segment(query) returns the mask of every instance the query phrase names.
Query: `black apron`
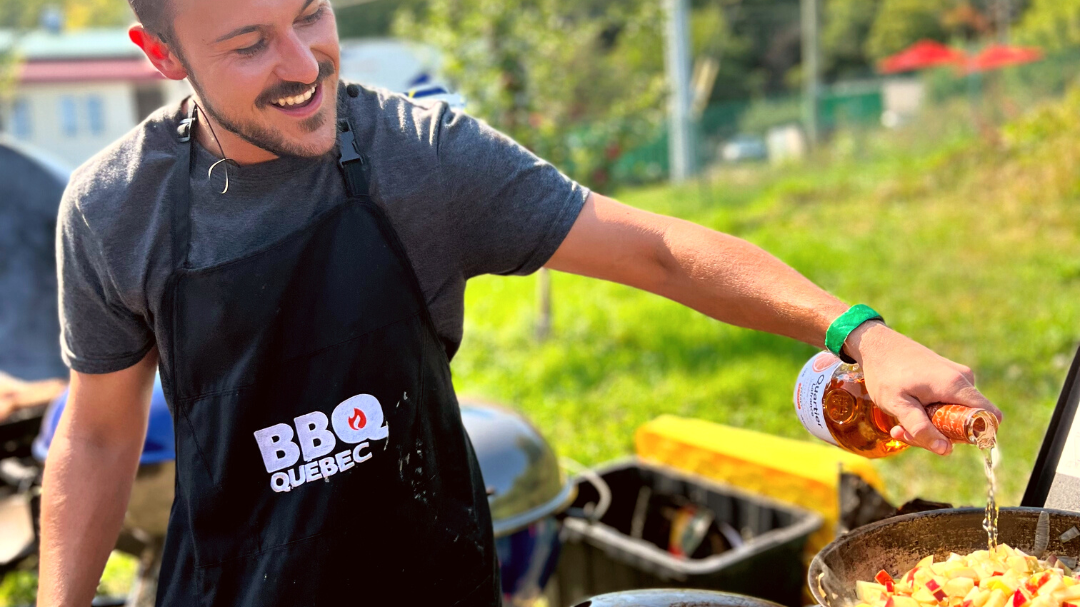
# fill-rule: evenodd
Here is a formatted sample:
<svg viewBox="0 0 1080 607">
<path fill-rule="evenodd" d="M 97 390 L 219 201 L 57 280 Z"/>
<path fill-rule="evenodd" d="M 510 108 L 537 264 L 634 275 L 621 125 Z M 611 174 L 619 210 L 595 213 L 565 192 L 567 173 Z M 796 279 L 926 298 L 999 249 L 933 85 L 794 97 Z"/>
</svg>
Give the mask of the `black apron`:
<svg viewBox="0 0 1080 607">
<path fill-rule="evenodd" d="M 368 196 L 364 165 L 342 102 L 339 123 L 340 160 L 349 197 L 296 231 L 244 257 L 207 268 L 190 268 L 186 262 L 190 233 L 190 176 L 194 153 L 192 113 L 178 128 L 187 147 L 169 180 L 174 196 L 173 246 L 175 270 L 165 290 L 162 313 L 171 353 L 161 371 L 175 422 L 177 461 L 176 491 L 159 582 L 158 606 L 317 606 L 370 604 L 435 605 L 499 605 L 499 585 L 490 514 L 477 461 L 461 421 L 447 358 L 404 250 L 382 210 Z"/>
</svg>

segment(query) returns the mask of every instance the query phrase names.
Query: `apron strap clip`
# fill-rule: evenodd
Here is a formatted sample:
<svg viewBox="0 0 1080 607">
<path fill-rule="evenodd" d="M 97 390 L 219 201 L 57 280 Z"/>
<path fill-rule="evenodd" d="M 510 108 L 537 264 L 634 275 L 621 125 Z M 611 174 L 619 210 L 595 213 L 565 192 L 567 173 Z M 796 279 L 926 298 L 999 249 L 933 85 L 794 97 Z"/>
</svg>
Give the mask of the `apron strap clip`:
<svg viewBox="0 0 1080 607">
<path fill-rule="evenodd" d="M 348 119 L 341 119 L 339 123 L 339 164 L 343 172 L 349 197 L 368 196 L 368 163 L 364 156 L 359 153 L 358 146 L 352 126 Z"/>
<path fill-rule="evenodd" d="M 189 143 L 194 133 L 194 127 L 197 115 L 196 112 L 196 106 L 193 100 L 191 100 L 187 118 L 180 121 L 177 131 L 180 143 Z"/>
</svg>

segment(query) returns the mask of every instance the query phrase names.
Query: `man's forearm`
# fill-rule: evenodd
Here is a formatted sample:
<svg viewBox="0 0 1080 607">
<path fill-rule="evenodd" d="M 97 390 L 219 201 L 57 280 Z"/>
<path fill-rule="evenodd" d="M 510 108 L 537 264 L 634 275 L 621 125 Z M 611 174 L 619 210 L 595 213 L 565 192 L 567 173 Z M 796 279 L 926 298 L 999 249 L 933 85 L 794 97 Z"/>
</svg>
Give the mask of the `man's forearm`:
<svg viewBox="0 0 1080 607">
<path fill-rule="evenodd" d="M 664 227 L 662 243 L 657 252 L 658 262 L 664 269 L 654 291 L 726 323 L 787 336 L 823 348 L 825 335 L 830 324 L 847 309 L 846 305 L 767 252 L 749 242 L 684 221 L 673 219 Z"/>
<path fill-rule="evenodd" d="M 115 544 L 123 519 L 140 454 L 141 441 L 133 447 L 119 448 L 82 439 L 74 439 L 65 432 L 59 432 L 51 446 L 44 478 L 41 525 L 42 529 L 40 585 L 38 607 L 79 606 L 89 605 L 94 595 L 107 558 Z"/>
</svg>

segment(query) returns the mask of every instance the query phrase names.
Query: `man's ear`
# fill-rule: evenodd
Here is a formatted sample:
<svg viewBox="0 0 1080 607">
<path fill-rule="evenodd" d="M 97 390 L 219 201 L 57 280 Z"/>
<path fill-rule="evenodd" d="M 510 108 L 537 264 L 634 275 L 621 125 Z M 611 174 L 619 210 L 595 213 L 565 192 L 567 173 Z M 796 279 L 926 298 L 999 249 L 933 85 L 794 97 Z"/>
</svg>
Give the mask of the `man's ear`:
<svg viewBox="0 0 1080 607">
<path fill-rule="evenodd" d="M 140 24 L 130 26 L 129 37 L 136 45 L 140 47 L 150 61 L 161 74 L 172 80 L 181 80 L 187 77 L 187 72 L 177 56 L 163 40 L 148 31 Z"/>
</svg>

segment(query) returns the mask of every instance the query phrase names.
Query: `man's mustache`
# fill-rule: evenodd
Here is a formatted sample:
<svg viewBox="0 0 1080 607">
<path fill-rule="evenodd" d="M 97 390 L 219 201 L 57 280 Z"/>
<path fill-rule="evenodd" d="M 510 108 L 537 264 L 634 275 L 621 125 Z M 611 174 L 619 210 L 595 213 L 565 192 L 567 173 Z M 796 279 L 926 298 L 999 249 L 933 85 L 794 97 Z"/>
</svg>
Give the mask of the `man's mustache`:
<svg viewBox="0 0 1080 607">
<path fill-rule="evenodd" d="M 333 63 L 329 61 L 324 61 L 319 63 L 319 73 L 315 82 L 308 83 L 290 82 L 284 82 L 274 86 L 263 93 L 257 98 L 256 105 L 260 107 L 266 106 L 279 99 L 297 96 L 307 92 L 312 86 L 332 76 L 336 73 L 336 69 Z"/>
</svg>

